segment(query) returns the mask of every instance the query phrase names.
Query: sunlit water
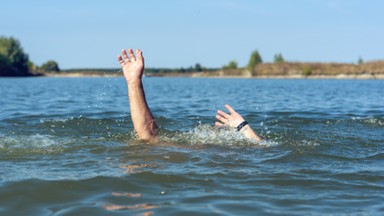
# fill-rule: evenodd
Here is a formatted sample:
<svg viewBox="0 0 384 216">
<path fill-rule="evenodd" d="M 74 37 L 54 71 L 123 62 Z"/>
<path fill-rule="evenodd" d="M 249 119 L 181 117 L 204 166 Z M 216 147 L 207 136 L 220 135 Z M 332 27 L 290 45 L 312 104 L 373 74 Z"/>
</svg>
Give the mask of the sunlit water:
<svg viewBox="0 0 384 216">
<path fill-rule="evenodd" d="M 146 78 L 144 82 L 148 101 L 160 127 L 161 141 L 159 145 L 150 145 L 136 141 L 130 117 L 126 86 L 122 78 L 2 78 L 0 85 L 0 215 L 241 215 L 384 215 L 384 80 L 293 80 Z M 216 110 L 221 109 L 226 102 L 242 114 L 256 131 L 267 138 L 268 142 L 260 143 L 249 142 L 231 130 L 219 130 L 212 127 Z"/>
</svg>

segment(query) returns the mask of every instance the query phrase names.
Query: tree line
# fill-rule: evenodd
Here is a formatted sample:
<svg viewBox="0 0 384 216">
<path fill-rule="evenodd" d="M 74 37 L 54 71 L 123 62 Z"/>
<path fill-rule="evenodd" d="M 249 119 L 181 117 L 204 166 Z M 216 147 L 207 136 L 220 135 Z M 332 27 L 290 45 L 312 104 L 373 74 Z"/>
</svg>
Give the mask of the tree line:
<svg viewBox="0 0 384 216">
<path fill-rule="evenodd" d="M 0 36 L 0 76 L 25 76 L 40 75 L 49 72 L 60 72 L 59 64 L 54 60 L 50 60 L 40 66 L 38 66 L 29 60 L 29 56 L 25 53 L 18 40 L 12 37 L 6 37 Z M 235 60 L 231 60 L 227 65 L 222 66 L 221 70 L 233 70 L 244 69 L 248 71 L 252 74 L 255 74 L 255 70 L 257 65 L 264 62 L 258 50 L 254 50 L 251 54 L 247 65 L 239 69 L 238 64 Z M 220 70 L 217 68 L 208 68 L 204 67 L 198 63 L 187 68 L 146 68 L 146 71 L 152 73 L 191 73 L 213 71 Z M 274 54 L 274 63 L 282 63 L 286 61 L 281 53 Z M 363 60 L 360 56 L 358 60 L 358 65 L 363 64 Z M 307 71 L 304 73 L 310 75 L 312 71 Z M 97 69 L 88 69 L 92 71 L 97 71 Z M 83 72 L 89 71 L 86 68 Z M 67 70 L 64 72 L 71 72 Z M 78 71 L 82 70 L 75 70 Z"/>
<path fill-rule="evenodd" d="M 29 56 L 25 53 L 18 40 L 12 37 L 6 37 L 0 36 L 0 76 L 28 76 L 37 75 L 40 73 L 52 71 L 56 72 L 60 71 L 57 61 L 50 60 L 43 64 L 39 67 L 29 60 Z"/>
<path fill-rule="evenodd" d="M 250 58 L 246 67 L 246 69 L 247 69 L 252 72 L 257 64 L 263 63 L 262 57 L 258 51 L 259 50 L 254 50 L 251 54 Z M 223 66 L 222 68 L 223 70 L 238 69 L 238 64 L 235 60 L 231 60 L 228 64 Z M 285 61 L 281 53 L 277 53 L 279 54 L 275 54 L 274 59 L 274 63 L 278 63 L 285 62 Z"/>
<path fill-rule="evenodd" d="M 38 75 L 42 73 L 51 72 L 60 72 L 59 64 L 54 60 L 50 60 L 40 66 L 38 66 L 29 60 L 29 56 L 25 53 L 18 40 L 12 37 L 6 37 L 0 36 L 0 76 L 27 76 Z M 176 68 L 172 69 L 168 68 L 151 68 L 145 69 L 152 73 L 166 73 L 170 72 L 179 73 L 186 73 L 208 71 L 214 71 L 218 68 L 208 68 L 204 67 L 198 63 L 194 65 L 187 68 Z M 257 64 L 262 63 L 262 57 L 256 49 L 251 55 L 249 62 L 246 68 L 252 72 Z M 238 69 L 238 64 L 235 60 L 231 60 L 228 64 L 223 66 L 222 69 L 225 70 Z M 275 54 L 275 62 L 285 62 L 281 54 Z"/>
</svg>

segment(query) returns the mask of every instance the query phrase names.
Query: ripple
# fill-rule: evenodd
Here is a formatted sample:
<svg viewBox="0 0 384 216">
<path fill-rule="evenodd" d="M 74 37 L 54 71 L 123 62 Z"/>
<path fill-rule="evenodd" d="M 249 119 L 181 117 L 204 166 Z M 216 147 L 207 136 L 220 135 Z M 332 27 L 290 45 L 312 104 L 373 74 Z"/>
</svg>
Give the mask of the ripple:
<svg viewBox="0 0 384 216">
<path fill-rule="evenodd" d="M 150 106 L 159 124 L 161 142 L 157 145 L 152 145 L 139 140 L 134 136 L 124 80 L 90 79 L 42 79 L 24 79 L 0 80 L 2 86 L 7 86 L 0 113 L 0 215 L 7 215 L 184 215 L 308 215 L 346 215 L 350 214 L 379 215 L 383 210 L 384 164 L 382 94 L 382 81 L 295 80 L 221 79 L 169 79 L 151 78 L 145 79 L 146 95 Z M 232 130 L 213 128 L 215 111 L 228 103 L 241 113 L 258 133 L 267 137 L 269 141 L 263 143 L 251 142 Z"/>
</svg>

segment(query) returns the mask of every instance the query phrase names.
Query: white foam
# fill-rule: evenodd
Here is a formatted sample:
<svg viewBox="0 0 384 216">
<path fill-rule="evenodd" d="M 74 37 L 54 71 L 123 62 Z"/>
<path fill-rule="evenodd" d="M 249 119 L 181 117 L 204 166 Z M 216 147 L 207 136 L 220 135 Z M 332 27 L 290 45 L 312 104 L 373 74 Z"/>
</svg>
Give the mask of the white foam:
<svg viewBox="0 0 384 216">
<path fill-rule="evenodd" d="M 367 124 L 377 125 L 382 126 L 384 126 L 384 119 L 382 119 L 371 117 L 365 117 L 367 118 L 359 117 L 352 117 L 352 120 L 357 120 Z"/>
<path fill-rule="evenodd" d="M 40 123 L 64 123 L 72 120 L 84 118 L 83 117 L 81 114 L 80 116 L 76 117 L 61 118 L 53 119 L 42 119 L 41 118 Z"/>
<path fill-rule="evenodd" d="M 252 145 L 259 146 L 269 146 L 276 145 L 276 142 L 269 141 L 265 141 L 259 142 L 255 140 L 251 140 L 247 139 L 244 135 L 232 129 L 224 128 L 217 128 L 206 124 L 202 124 L 187 132 L 181 132 L 170 138 L 163 138 L 166 140 L 173 142 L 181 142 L 186 143 L 190 145 L 202 145 L 209 144 L 213 145 L 234 146 L 248 146 Z"/>
<path fill-rule="evenodd" d="M 384 126 L 384 120 L 373 118 L 369 118 L 362 121 L 369 124 L 370 124 L 382 126 Z"/>
</svg>

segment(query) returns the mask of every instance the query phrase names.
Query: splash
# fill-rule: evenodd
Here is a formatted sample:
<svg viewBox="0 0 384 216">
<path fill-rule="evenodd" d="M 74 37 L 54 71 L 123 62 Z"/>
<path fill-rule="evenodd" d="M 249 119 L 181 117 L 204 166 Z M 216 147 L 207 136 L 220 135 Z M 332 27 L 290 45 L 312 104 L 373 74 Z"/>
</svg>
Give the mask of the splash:
<svg viewBox="0 0 384 216">
<path fill-rule="evenodd" d="M 380 126 L 384 126 L 384 121 L 383 119 L 371 118 L 365 118 L 367 119 L 363 119 L 362 121 L 367 124 L 375 125 Z"/>
<path fill-rule="evenodd" d="M 268 141 L 264 141 L 260 142 L 255 140 L 250 140 L 246 138 L 243 134 L 239 133 L 232 129 L 223 127 L 217 128 L 207 124 L 200 124 L 195 128 L 187 132 L 178 132 L 171 136 L 161 136 L 161 139 L 165 141 L 190 145 L 216 145 L 233 147 L 240 146 L 269 146 L 276 145 L 276 142 Z"/>
<path fill-rule="evenodd" d="M 351 120 L 353 121 L 357 121 L 357 122 L 369 125 L 376 126 L 384 126 L 384 118 L 374 117 L 370 116 L 368 117 L 352 117 Z"/>
</svg>

